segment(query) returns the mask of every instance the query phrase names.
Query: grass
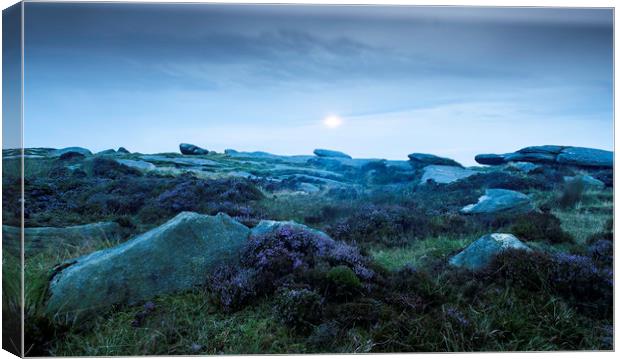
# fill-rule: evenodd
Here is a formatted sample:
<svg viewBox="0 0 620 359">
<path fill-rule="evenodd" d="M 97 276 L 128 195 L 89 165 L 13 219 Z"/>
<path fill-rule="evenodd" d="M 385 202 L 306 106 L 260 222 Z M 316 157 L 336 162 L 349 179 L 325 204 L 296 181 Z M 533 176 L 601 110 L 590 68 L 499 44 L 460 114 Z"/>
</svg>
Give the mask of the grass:
<svg viewBox="0 0 620 359">
<path fill-rule="evenodd" d="M 204 292 L 196 291 L 182 294 L 163 296 L 154 300 L 156 307 L 155 311 L 147 317 L 142 327 L 135 328 L 131 325 L 136 313 L 141 310 L 139 306 L 118 311 L 96 321 L 89 333 L 73 332 L 69 333 L 66 338 L 50 350 L 53 355 L 64 356 L 111 356 L 200 354 L 207 355 L 221 354 L 292 353 L 303 352 L 303 348 L 277 320 L 268 302 L 259 303 L 232 314 L 222 314 L 210 306 Z"/>
<path fill-rule="evenodd" d="M 440 259 L 445 259 L 448 255 L 465 247 L 481 236 L 473 235 L 460 238 L 447 237 L 443 236 L 416 241 L 409 245 L 404 247 L 371 249 L 370 253 L 374 260 L 388 270 L 398 270 L 406 265 L 410 265 L 414 267 L 422 266 L 433 260 Z"/>
</svg>

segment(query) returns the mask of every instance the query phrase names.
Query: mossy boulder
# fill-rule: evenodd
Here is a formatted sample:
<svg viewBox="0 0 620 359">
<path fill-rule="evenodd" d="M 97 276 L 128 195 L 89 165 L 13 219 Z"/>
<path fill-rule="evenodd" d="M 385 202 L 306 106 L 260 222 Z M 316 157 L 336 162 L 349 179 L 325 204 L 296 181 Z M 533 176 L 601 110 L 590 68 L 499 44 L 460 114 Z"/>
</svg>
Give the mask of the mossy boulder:
<svg viewBox="0 0 620 359">
<path fill-rule="evenodd" d="M 474 271 L 480 270 L 486 268 L 492 261 L 495 256 L 509 249 L 530 251 L 531 249 L 512 234 L 498 233 L 493 233 L 482 237 L 475 241 L 462 251 L 449 260 L 449 264 L 456 267 L 468 269 Z"/>
<path fill-rule="evenodd" d="M 57 266 L 49 286 L 50 297 L 47 303 L 46 312 L 58 320 L 81 320 L 94 313 L 105 311 L 114 305 L 133 304 L 163 294 L 182 291 L 204 283 L 208 272 L 223 263 L 235 263 L 239 258 L 239 254 L 250 233 L 248 228 L 222 213 L 215 216 L 202 215 L 191 212 L 183 212 L 164 224 L 120 245 L 65 262 Z"/>
</svg>

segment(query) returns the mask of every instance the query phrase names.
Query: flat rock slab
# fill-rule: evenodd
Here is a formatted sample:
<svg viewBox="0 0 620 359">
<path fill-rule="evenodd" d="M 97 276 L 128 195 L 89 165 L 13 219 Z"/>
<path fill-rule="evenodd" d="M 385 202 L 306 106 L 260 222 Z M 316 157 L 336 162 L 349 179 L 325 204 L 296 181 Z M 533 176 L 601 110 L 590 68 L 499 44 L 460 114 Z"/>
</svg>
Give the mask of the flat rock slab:
<svg viewBox="0 0 620 359">
<path fill-rule="evenodd" d="M 128 167 L 134 168 L 139 170 L 142 171 L 151 171 L 156 169 L 155 165 L 149 162 L 139 160 L 121 159 L 116 159 L 116 163 L 117 162 Z"/>
<path fill-rule="evenodd" d="M 46 227 L 24 228 L 24 242 L 25 256 L 28 257 L 47 251 L 60 251 L 72 247 L 78 246 L 82 247 L 95 246 L 108 241 L 116 242 L 122 239 L 122 230 L 119 224 L 115 222 L 100 222 L 96 223 L 75 226 L 63 227 Z M 15 256 L 19 256 L 21 248 L 21 228 L 4 225 L 2 227 L 2 240 L 3 250 Z"/>
<path fill-rule="evenodd" d="M 582 182 L 585 188 L 592 189 L 602 189 L 606 186 L 604 182 L 597 179 L 589 175 L 584 175 L 582 176 L 566 176 L 563 178 L 565 182 L 580 181 Z"/>
<path fill-rule="evenodd" d="M 482 269 L 488 266 L 494 257 L 498 254 L 508 249 L 513 249 L 530 251 L 531 249 L 512 234 L 498 233 L 494 233 L 482 237 L 475 241 L 462 251 L 449 260 L 449 264 L 456 267 L 463 268 L 474 271 Z"/>
<path fill-rule="evenodd" d="M 326 149 L 315 149 L 313 152 L 316 156 L 321 157 L 343 158 L 347 158 L 350 159 L 353 158 L 349 155 L 345 153 L 338 151 Z"/>
<path fill-rule="evenodd" d="M 92 152 L 89 150 L 85 148 L 79 147 L 66 147 L 68 148 L 57 149 L 50 152 L 50 155 L 54 157 L 59 157 L 66 154 L 71 153 L 78 153 L 85 156 L 91 156 Z"/>
<path fill-rule="evenodd" d="M 442 157 L 431 154 L 419 153 L 413 153 L 408 155 L 408 157 L 413 168 L 417 169 L 422 168 L 429 165 L 438 165 L 447 166 L 462 167 L 462 165 L 454 160 L 447 158 Z"/>
<path fill-rule="evenodd" d="M 461 209 L 461 213 L 466 214 L 485 214 L 508 213 L 518 214 L 531 212 L 534 208 L 531 199 L 526 195 L 520 192 L 504 189 L 487 189 L 484 195 L 479 198 L 478 203 L 468 205 Z"/>
<path fill-rule="evenodd" d="M 202 215 L 191 212 L 183 212 L 164 224 L 117 246 L 64 262 L 56 268 L 49 286 L 50 296 L 46 306 L 46 313 L 57 320 L 80 321 L 92 314 L 106 310 L 117 304 L 134 304 L 140 301 L 150 299 L 158 295 L 182 291 L 204 283 L 209 270 L 223 262 L 232 262 L 237 260 L 240 252 L 250 233 L 248 228 L 226 215 L 221 213 L 215 216 Z"/>
<path fill-rule="evenodd" d="M 578 147 L 569 147 L 562 150 L 558 155 L 556 161 L 560 164 L 573 165 L 587 167 L 596 167 L 613 168 L 613 152 L 598 149 Z"/>
<path fill-rule="evenodd" d="M 150 161 L 176 164 L 188 166 L 222 166 L 218 162 L 206 159 L 198 158 L 169 157 L 162 156 L 158 155 L 144 155 L 140 157 L 140 158 L 146 161 Z"/>
<path fill-rule="evenodd" d="M 467 169 L 460 167 L 449 166 L 435 165 L 431 165 L 423 168 L 423 174 L 419 184 L 424 184 L 431 180 L 437 183 L 445 184 L 455 182 L 461 179 L 466 178 L 475 174 L 479 172 Z"/>
</svg>

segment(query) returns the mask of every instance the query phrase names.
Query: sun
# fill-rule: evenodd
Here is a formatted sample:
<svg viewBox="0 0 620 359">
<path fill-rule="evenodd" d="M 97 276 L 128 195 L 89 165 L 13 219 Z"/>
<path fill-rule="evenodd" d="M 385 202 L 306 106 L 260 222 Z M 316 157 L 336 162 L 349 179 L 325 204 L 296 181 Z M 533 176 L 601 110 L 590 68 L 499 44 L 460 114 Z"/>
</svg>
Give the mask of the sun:
<svg viewBox="0 0 620 359">
<path fill-rule="evenodd" d="M 342 125 L 342 120 L 339 116 L 335 115 L 329 115 L 323 119 L 323 123 L 326 127 L 331 128 L 336 128 Z"/>
</svg>

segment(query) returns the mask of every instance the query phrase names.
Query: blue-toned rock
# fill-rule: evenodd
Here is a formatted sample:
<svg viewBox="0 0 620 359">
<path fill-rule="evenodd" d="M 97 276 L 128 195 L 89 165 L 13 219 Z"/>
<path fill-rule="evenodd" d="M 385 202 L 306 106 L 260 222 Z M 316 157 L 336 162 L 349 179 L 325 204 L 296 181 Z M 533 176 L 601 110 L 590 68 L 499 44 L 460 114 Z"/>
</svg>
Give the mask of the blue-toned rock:
<svg viewBox="0 0 620 359">
<path fill-rule="evenodd" d="M 491 154 L 480 154 L 475 156 L 475 161 L 480 164 L 487 165 L 500 165 L 506 163 L 505 155 Z"/>
<path fill-rule="evenodd" d="M 80 321 L 95 313 L 105 311 L 118 304 L 133 304 L 159 295 L 187 290 L 204 283 L 207 273 L 218 265 L 238 261 L 240 253 L 250 234 L 250 229 L 222 213 L 215 216 L 202 215 L 191 212 L 183 212 L 164 224 L 117 246 L 64 262 L 56 267 L 49 286 L 50 295 L 46 307 L 46 312 L 57 320 Z"/>
<path fill-rule="evenodd" d="M 180 150 L 181 153 L 185 155 L 205 155 L 209 153 L 209 151 L 207 150 L 194 145 L 185 143 L 181 143 L 179 146 Z"/>
<path fill-rule="evenodd" d="M 73 153 L 79 154 L 85 156 L 91 156 L 92 154 L 93 153 L 89 150 L 85 148 L 79 147 L 68 147 L 66 148 L 58 149 L 51 151 L 50 155 L 54 157 L 59 157 L 66 154 Z"/>
<path fill-rule="evenodd" d="M 423 174 L 420 183 L 423 184 L 427 183 L 429 181 L 433 181 L 437 183 L 445 184 L 455 182 L 461 179 L 466 178 L 475 174 L 479 172 L 460 167 L 450 166 L 434 165 L 430 165 L 423 168 Z"/>
<path fill-rule="evenodd" d="M 508 249 L 531 251 L 531 249 L 512 234 L 498 233 L 493 233 L 482 237 L 475 241 L 462 251 L 449 260 L 449 264 L 453 266 L 470 270 L 475 271 L 483 269 L 489 265 L 494 257 L 500 253 Z"/>
<path fill-rule="evenodd" d="M 588 167 L 594 167 L 613 168 L 613 152 L 604 150 L 590 148 L 576 147 L 567 147 L 560 152 L 557 157 L 557 163 L 561 164 Z"/>
<path fill-rule="evenodd" d="M 352 157 L 345 153 L 339 151 L 324 149 L 316 149 L 313 152 L 316 156 L 321 157 L 323 157 L 346 158 L 351 159 Z"/>
<path fill-rule="evenodd" d="M 486 189 L 485 195 L 481 196 L 476 204 L 471 204 L 466 206 L 461 209 L 461 213 L 466 214 L 487 214 L 508 213 L 515 214 L 531 212 L 534 208 L 531 199 L 526 195 L 520 192 L 504 189 Z"/>
<path fill-rule="evenodd" d="M 408 155 L 409 160 L 413 168 L 417 169 L 422 168 L 429 165 L 454 166 L 455 167 L 463 167 L 461 164 L 451 159 L 438 156 L 430 154 L 420 153 L 413 153 Z"/>
</svg>

